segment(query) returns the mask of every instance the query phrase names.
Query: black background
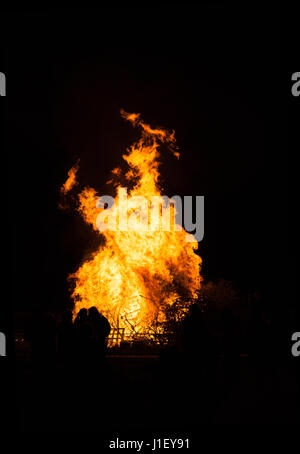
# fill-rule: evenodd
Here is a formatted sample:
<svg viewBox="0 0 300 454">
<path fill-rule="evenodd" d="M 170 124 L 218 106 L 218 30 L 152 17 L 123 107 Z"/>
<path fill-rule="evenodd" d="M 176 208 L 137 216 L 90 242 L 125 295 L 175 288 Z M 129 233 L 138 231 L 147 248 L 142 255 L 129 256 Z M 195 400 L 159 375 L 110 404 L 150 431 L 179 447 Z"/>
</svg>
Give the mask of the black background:
<svg viewBox="0 0 300 454">
<path fill-rule="evenodd" d="M 108 191 L 105 184 L 112 168 L 122 165 L 121 153 L 138 137 L 138 133 L 120 117 L 119 109 L 140 113 L 151 125 L 174 129 L 182 157 L 179 161 L 163 153 L 161 174 L 166 195 L 205 195 L 205 235 L 198 248 L 203 261 L 203 274 L 206 279 L 222 277 L 232 280 L 243 293 L 259 290 L 263 293 L 265 306 L 284 315 L 293 302 L 289 296 L 292 274 L 288 257 L 287 192 L 287 129 L 286 100 L 289 83 L 282 69 L 282 44 L 280 38 L 280 10 L 276 4 L 265 9 L 248 6 L 223 6 L 216 4 L 201 7 L 172 6 L 145 8 L 84 9 L 12 12 L 6 14 L 1 25 L 4 59 L 3 67 L 7 78 L 7 96 L 5 100 L 5 129 L 6 151 L 3 155 L 2 179 L 7 207 L 5 218 L 10 232 L 2 239 L 10 253 L 9 306 L 16 311 L 26 311 L 38 307 L 61 311 L 69 304 L 67 276 L 97 243 L 97 239 L 76 213 L 58 210 L 59 188 L 66 178 L 68 169 L 80 158 L 79 180 L 82 186 L 90 185 L 103 194 Z M 288 87 L 283 93 L 283 81 Z"/>
<path fill-rule="evenodd" d="M 284 229 L 286 156 L 279 126 L 284 123 L 283 112 L 277 107 L 280 100 L 280 52 L 278 11 L 276 7 L 266 13 L 249 7 L 231 8 L 216 5 L 202 8 L 171 6 L 163 8 L 80 10 L 10 15 L 6 27 L 6 60 L 8 80 L 7 131 L 9 162 L 9 191 L 13 232 L 13 267 L 18 284 L 15 288 L 15 309 L 24 310 L 36 304 L 59 309 L 66 304 L 67 292 L 66 275 L 77 267 L 84 254 L 93 247 L 94 236 L 76 214 L 60 212 L 57 208 L 60 185 L 65 181 L 68 169 L 80 158 L 79 180 L 82 185 L 90 185 L 103 194 L 109 191 L 105 184 L 113 167 L 122 164 L 121 154 L 139 135 L 119 115 L 120 108 L 141 114 L 151 125 L 174 129 L 182 155 L 178 162 L 165 153 L 161 169 L 163 187 L 168 195 L 205 195 L 205 236 L 198 249 L 203 259 L 203 274 L 207 279 L 220 276 L 233 280 L 246 292 L 256 290 L 268 291 L 271 279 L 277 282 L 282 278 L 283 265 L 278 258 L 287 241 Z"/>
</svg>

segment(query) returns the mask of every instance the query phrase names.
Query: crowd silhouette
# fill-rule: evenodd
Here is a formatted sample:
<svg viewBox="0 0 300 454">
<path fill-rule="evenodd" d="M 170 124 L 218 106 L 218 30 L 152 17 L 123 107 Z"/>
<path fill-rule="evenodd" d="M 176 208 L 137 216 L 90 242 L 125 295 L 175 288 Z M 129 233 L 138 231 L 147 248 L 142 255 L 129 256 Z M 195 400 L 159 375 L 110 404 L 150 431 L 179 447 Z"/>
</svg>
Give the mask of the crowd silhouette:
<svg viewBox="0 0 300 454">
<path fill-rule="evenodd" d="M 124 407 L 129 415 L 126 424 L 137 427 L 155 422 L 162 427 L 191 427 L 202 422 L 233 422 L 270 419 L 276 421 L 286 404 L 284 395 L 278 392 L 281 377 L 279 363 L 281 351 L 272 344 L 272 339 L 278 339 L 281 327 L 275 319 L 267 316 L 254 305 L 251 318 L 247 326 L 242 324 L 235 312 L 228 307 L 218 311 L 219 322 L 210 322 L 196 303 L 181 323 L 177 343 L 160 350 L 157 360 L 121 358 L 107 360 L 107 342 L 111 327 L 108 321 L 95 307 L 81 309 L 74 320 L 71 311 L 64 312 L 58 322 L 48 313 L 35 313 L 25 331 L 25 335 L 31 346 L 33 373 L 31 395 L 35 395 L 37 406 L 41 395 L 43 404 L 49 415 L 55 415 L 56 425 L 60 418 L 62 427 L 68 418 L 71 427 L 79 413 L 84 416 L 79 425 L 87 430 L 96 429 L 98 418 L 103 417 L 102 424 L 109 426 L 111 420 L 122 429 L 124 419 L 118 409 Z M 284 364 L 284 370 L 290 371 L 289 377 L 294 377 L 292 368 Z"/>
<path fill-rule="evenodd" d="M 48 313 L 35 313 L 32 319 L 25 329 L 25 338 L 30 342 L 33 362 L 40 364 L 46 364 L 51 365 L 56 360 L 66 364 L 70 364 L 74 362 L 81 363 L 81 362 L 90 363 L 101 361 L 105 356 L 107 341 L 111 327 L 106 317 L 98 311 L 97 307 L 90 307 L 89 309 L 83 308 L 79 311 L 73 323 L 73 316 L 71 311 L 66 311 L 62 314 L 60 322 L 57 323 L 54 317 Z"/>
</svg>

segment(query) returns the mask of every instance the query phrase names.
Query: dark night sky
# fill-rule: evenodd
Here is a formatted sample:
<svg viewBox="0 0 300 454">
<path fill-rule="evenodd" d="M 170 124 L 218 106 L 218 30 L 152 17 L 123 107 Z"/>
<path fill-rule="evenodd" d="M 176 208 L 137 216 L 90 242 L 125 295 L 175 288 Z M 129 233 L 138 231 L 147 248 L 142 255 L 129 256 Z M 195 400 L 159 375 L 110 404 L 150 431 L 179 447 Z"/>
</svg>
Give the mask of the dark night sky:
<svg viewBox="0 0 300 454">
<path fill-rule="evenodd" d="M 283 184 L 286 166 L 284 148 L 278 125 L 283 123 L 279 108 L 279 53 L 278 10 L 248 10 L 244 5 L 241 9 L 216 6 L 197 8 L 187 7 L 93 10 L 71 12 L 27 13 L 8 16 L 5 27 L 7 88 L 7 138 L 9 161 L 11 219 L 13 226 L 12 244 L 15 281 L 15 308 L 25 310 L 35 304 L 64 308 L 67 292 L 66 276 L 76 268 L 85 253 L 95 246 L 95 238 L 76 214 L 57 210 L 58 189 L 65 179 L 68 169 L 80 158 L 79 180 L 84 185 L 90 185 L 105 194 L 110 169 L 122 163 L 121 153 L 138 137 L 138 133 L 119 116 L 120 108 L 141 114 L 151 125 L 174 129 L 182 154 L 180 162 L 164 154 L 161 172 L 166 195 L 205 195 L 205 235 L 199 249 L 204 263 L 203 273 L 207 279 L 221 276 L 234 280 L 243 291 L 259 288 L 269 294 L 282 278 L 284 265 L 279 258 L 286 245 L 284 218 L 286 190 Z"/>
</svg>

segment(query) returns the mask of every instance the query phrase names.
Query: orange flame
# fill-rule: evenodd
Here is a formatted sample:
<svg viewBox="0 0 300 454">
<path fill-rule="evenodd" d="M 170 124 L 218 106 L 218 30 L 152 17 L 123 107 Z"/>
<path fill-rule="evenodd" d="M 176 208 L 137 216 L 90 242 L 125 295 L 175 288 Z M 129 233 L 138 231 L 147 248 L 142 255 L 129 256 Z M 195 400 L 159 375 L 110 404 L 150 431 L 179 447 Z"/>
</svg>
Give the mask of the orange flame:
<svg viewBox="0 0 300 454">
<path fill-rule="evenodd" d="M 78 171 L 79 167 L 79 158 L 76 163 L 68 172 L 68 178 L 61 188 L 61 191 L 63 194 L 67 194 L 77 183 L 76 179 L 76 175 Z"/>
<path fill-rule="evenodd" d="M 74 285 L 72 296 L 75 304 L 74 316 L 81 308 L 95 306 L 109 319 L 112 326 L 125 328 L 125 333 L 147 331 L 154 321 L 164 321 L 163 308 L 174 303 L 180 296 L 180 288 L 192 301 L 197 295 L 201 281 L 200 273 L 201 259 L 195 252 L 198 246 L 197 241 L 187 242 L 184 228 L 174 229 L 175 220 L 169 232 L 163 228 L 161 217 L 161 209 L 151 213 L 149 224 L 150 228 L 146 230 L 140 225 L 141 215 L 136 197 L 141 195 L 149 201 L 149 208 L 151 197 L 156 196 L 158 201 L 163 203 L 159 181 L 159 143 L 167 143 L 174 155 L 178 158 L 180 154 L 176 151 L 174 132 L 170 133 L 163 129 L 154 129 L 140 120 L 140 114 L 128 114 L 122 110 L 120 115 L 141 129 L 141 137 L 138 142 L 132 145 L 123 156 L 129 167 L 125 176 L 131 188 L 128 192 L 127 200 L 128 208 L 127 212 L 134 229 L 124 230 L 121 226 L 119 209 L 122 202 L 120 196 L 122 188 L 120 183 L 116 184 L 116 195 L 114 205 L 106 209 L 107 215 L 115 215 L 116 229 L 101 232 L 106 242 L 69 277 Z M 79 195 L 79 211 L 83 218 L 97 230 L 97 217 L 105 208 L 97 208 L 96 203 L 99 196 L 93 188 L 85 188 Z M 113 177 L 119 179 L 122 172 L 119 168 L 112 170 Z M 176 214 L 173 207 L 171 214 Z"/>
</svg>

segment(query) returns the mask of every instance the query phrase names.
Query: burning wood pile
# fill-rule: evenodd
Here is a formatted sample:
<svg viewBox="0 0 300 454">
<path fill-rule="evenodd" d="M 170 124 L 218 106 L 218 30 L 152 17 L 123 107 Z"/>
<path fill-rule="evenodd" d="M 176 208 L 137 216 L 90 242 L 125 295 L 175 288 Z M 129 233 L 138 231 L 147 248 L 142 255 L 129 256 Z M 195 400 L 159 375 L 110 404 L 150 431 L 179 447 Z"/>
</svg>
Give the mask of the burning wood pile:
<svg viewBox="0 0 300 454">
<path fill-rule="evenodd" d="M 198 244 L 193 235 L 187 233 L 177 221 L 178 207 L 173 199 L 162 195 L 159 170 L 160 145 L 165 144 L 177 159 L 180 156 L 176 147 L 174 134 L 162 129 L 153 129 L 141 120 L 139 114 L 131 114 L 121 111 L 122 117 L 139 129 L 141 136 L 122 156 L 128 169 L 114 168 L 110 182 L 115 189 L 115 197 L 105 196 L 100 197 L 95 189 L 87 187 L 76 194 L 78 211 L 86 223 L 90 224 L 96 234 L 102 235 L 105 241 L 69 278 L 71 285 L 75 316 L 81 308 L 95 306 L 107 317 L 116 336 L 116 344 L 122 339 L 133 339 L 142 335 L 154 340 L 163 334 L 167 308 L 175 304 L 182 296 L 191 303 L 196 299 L 201 283 L 200 271 L 201 259 L 196 252 Z M 78 186 L 76 176 L 79 166 L 78 162 L 69 172 L 69 177 L 61 189 L 64 198 Z M 122 186 L 120 181 L 127 181 L 127 187 Z"/>
</svg>

